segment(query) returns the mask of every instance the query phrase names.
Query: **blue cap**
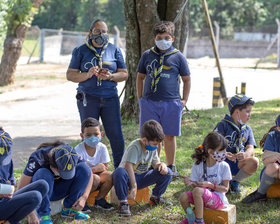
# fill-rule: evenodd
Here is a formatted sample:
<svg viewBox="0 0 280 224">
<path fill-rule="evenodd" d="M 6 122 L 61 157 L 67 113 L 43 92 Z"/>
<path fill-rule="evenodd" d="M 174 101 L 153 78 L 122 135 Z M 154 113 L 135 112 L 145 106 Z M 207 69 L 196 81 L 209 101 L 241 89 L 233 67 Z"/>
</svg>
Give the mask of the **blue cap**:
<svg viewBox="0 0 280 224">
<path fill-rule="evenodd" d="M 76 166 L 79 158 L 77 153 L 76 152 L 70 145 L 67 144 L 65 145 L 58 146 L 58 147 L 55 152 L 55 159 L 59 174 L 62 179 L 71 179 L 75 176 Z"/>
<path fill-rule="evenodd" d="M 276 126 L 280 127 L 280 116 L 279 114 L 275 121 Z"/>
<path fill-rule="evenodd" d="M 11 155 L 12 139 L 8 133 L 4 131 L 0 131 L 0 165 L 8 165 L 11 161 Z"/>
<path fill-rule="evenodd" d="M 237 105 L 241 105 L 248 101 L 249 100 L 253 98 L 250 98 L 244 95 L 236 95 L 232 97 L 231 98 L 228 103 L 228 107 L 230 112 L 231 112 L 232 108 Z"/>
</svg>

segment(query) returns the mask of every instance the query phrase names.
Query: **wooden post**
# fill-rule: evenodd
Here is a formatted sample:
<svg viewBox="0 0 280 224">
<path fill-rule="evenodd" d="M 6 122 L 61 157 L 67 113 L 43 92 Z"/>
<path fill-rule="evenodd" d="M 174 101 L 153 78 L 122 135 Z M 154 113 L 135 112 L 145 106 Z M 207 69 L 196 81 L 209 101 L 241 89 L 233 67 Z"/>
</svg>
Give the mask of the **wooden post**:
<svg viewBox="0 0 280 224">
<path fill-rule="evenodd" d="M 205 14 L 206 21 L 209 28 L 210 35 L 211 39 L 212 46 L 214 51 L 214 53 L 216 60 L 217 67 L 219 72 L 221 87 L 221 93 L 223 100 L 223 101 L 226 106 L 227 100 L 226 91 L 224 83 L 224 81 L 223 77 L 220 63 L 219 58 L 219 56 L 216 45 L 214 34 L 210 17 L 206 0 L 202 0 L 202 2 Z"/>
<path fill-rule="evenodd" d="M 247 83 L 243 82 L 241 84 L 241 93 L 242 95 L 246 95 L 246 84 Z"/>
<path fill-rule="evenodd" d="M 215 107 L 222 107 L 223 105 L 223 103 L 221 95 L 221 86 L 220 79 L 219 77 L 215 77 L 213 80 L 213 94 L 212 105 L 213 109 Z"/>
<path fill-rule="evenodd" d="M 220 27 L 218 23 L 216 22 L 218 21 L 214 21 L 215 28 L 216 32 L 216 40 L 217 50 L 219 53 L 219 41 L 220 31 Z"/>
<path fill-rule="evenodd" d="M 280 23 L 278 18 L 275 19 L 278 26 L 278 35 L 277 33 L 278 38 L 277 51 L 277 67 L 280 68 Z"/>
</svg>

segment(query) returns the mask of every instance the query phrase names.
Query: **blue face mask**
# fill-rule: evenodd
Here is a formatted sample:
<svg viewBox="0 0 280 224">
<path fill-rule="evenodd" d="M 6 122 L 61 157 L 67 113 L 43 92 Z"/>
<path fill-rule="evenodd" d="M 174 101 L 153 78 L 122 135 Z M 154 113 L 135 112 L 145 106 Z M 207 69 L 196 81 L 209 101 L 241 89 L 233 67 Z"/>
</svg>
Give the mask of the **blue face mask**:
<svg viewBox="0 0 280 224">
<path fill-rule="evenodd" d="M 88 138 L 84 137 L 84 141 L 87 145 L 91 147 L 95 147 L 101 140 L 102 139 L 94 136 L 92 136 Z"/>
<path fill-rule="evenodd" d="M 155 146 L 151 146 L 150 144 L 146 145 L 145 143 L 145 149 L 149 151 L 153 151 L 157 149 L 159 147 Z"/>
<path fill-rule="evenodd" d="M 161 40 L 157 41 L 156 39 L 155 43 L 157 47 L 161 50 L 167 50 L 172 46 L 172 42 L 171 40 L 169 41 L 165 40 Z"/>
</svg>

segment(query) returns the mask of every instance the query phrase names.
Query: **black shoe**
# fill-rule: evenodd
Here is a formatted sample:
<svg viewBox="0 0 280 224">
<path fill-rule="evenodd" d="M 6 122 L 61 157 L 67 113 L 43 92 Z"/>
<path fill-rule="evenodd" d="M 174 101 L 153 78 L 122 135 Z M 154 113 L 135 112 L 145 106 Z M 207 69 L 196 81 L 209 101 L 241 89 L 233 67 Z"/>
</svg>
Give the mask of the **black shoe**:
<svg viewBox="0 0 280 224">
<path fill-rule="evenodd" d="M 263 194 L 259 193 L 256 189 L 256 191 L 252 193 L 245 197 L 242 201 L 242 203 L 249 204 L 260 201 L 263 201 L 267 199 L 266 194 Z"/>
<path fill-rule="evenodd" d="M 90 213 L 91 211 L 90 207 L 87 205 L 87 202 L 82 210 L 83 213 Z"/>
<path fill-rule="evenodd" d="M 178 178 L 175 176 L 179 176 L 179 172 L 178 174 L 177 169 L 175 165 L 171 164 L 171 165 L 166 166 L 171 169 L 173 176 L 174 174 L 173 178 Z"/>
<path fill-rule="evenodd" d="M 239 182 L 234 181 L 230 181 L 230 193 L 235 194 L 241 194 L 241 190 L 239 186 Z"/>
<path fill-rule="evenodd" d="M 103 198 L 102 198 L 98 200 L 95 200 L 95 202 L 94 207 L 103 209 L 104 210 L 112 210 L 115 208 L 110 204 Z"/>
</svg>

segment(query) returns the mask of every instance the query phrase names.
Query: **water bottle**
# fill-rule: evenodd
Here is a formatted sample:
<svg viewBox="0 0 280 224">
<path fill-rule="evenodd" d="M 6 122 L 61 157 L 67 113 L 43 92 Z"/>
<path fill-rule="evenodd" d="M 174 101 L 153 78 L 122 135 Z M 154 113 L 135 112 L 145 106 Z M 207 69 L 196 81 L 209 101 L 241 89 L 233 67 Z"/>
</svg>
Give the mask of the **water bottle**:
<svg viewBox="0 0 280 224">
<path fill-rule="evenodd" d="M 189 224 L 193 224 L 191 223 L 195 222 L 195 215 L 191 207 L 188 207 L 186 210 L 187 217 L 188 221 Z"/>
</svg>

